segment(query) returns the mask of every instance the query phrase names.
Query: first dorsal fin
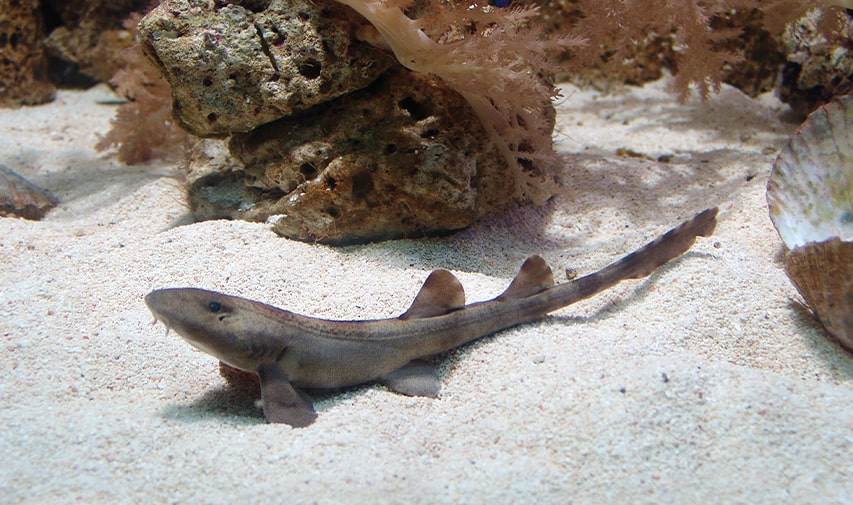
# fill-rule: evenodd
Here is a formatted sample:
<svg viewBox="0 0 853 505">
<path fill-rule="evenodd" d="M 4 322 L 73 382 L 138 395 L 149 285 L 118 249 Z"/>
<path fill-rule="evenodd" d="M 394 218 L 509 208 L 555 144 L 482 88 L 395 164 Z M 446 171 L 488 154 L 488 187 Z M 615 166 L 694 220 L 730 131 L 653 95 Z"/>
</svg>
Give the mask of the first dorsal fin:
<svg viewBox="0 0 853 505">
<path fill-rule="evenodd" d="M 464 307 L 465 303 L 464 289 L 458 279 L 447 270 L 440 269 L 434 271 L 428 276 L 421 289 L 408 310 L 400 316 L 401 319 L 420 318 L 427 318 L 442 315 Z"/>
<path fill-rule="evenodd" d="M 517 299 L 529 297 L 539 293 L 553 286 L 554 283 L 552 271 L 543 258 L 537 255 L 529 257 L 524 263 L 516 276 L 508 287 L 497 299 Z"/>
</svg>

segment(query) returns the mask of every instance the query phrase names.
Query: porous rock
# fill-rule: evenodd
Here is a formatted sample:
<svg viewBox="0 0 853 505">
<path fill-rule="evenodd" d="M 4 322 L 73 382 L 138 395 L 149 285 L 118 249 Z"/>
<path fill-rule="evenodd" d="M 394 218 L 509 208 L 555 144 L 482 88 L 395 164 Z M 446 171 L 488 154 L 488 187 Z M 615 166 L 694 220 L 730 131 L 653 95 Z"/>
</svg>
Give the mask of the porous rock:
<svg viewBox="0 0 853 505">
<path fill-rule="evenodd" d="M 0 107 L 14 107 L 37 104 L 52 100 L 55 95 L 55 88 L 48 78 L 47 57 L 42 43 L 44 36 L 44 27 L 38 0 L 25 1 L 7 0 L 0 0 Z"/>
<path fill-rule="evenodd" d="M 394 61 L 390 55 L 354 38 L 353 33 L 366 23 L 354 11 L 331 0 L 259 0 L 236 2 L 217 0 L 165 0 L 139 23 L 139 36 L 144 52 L 157 64 L 172 87 L 175 116 L 189 132 L 202 136 L 225 135 L 234 132 L 247 132 L 257 127 L 366 86 Z"/>
<path fill-rule="evenodd" d="M 152 0 L 44 0 L 44 10 L 49 34 L 44 42 L 49 54 L 52 58 L 51 65 L 52 78 L 61 85 L 88 86 L 94 81 L 108 81 L 123 65 L 120 51 L 133 45 L 133 38 L 123 27 L 123 23 L 132 13 L 146 11 Z"/>
<path fill-rule="evenodd" d="M 441 233 L 464 228 L 486 213 L 513 201 L 516 193 L 513 178 L 480 122 L 465 100 L 433 76 L 413 73 L 399 67 L 390 70 L 368 88 L 315 107 L 295 117 L 282 119 L 246 134 L 232 136 L 229 148 L 235 159 L 224 163 L 223 148 L 201 143 L 190 171 L 190 202 L 196 216 L 203 219 L 228 217 L 252 220 L 272 219 L 276 233 L 295 239 L 340 244 Z"/>
<path fill-rule="evenodd" d="M 853 17 L 846 13 L 838 13 L 832 19 L 837 22 L 835 33 L 836 37 L 827 37 L 827 30 L 820 25 L 827 22 L 820 17 L 824 14 L 818 10 L 811 10 L 795 22 L 790 24 L 783 35 L 783 44 L 787 61 L 782 70 L 782 81 L 779 87 L 779 96 L 782 101 L 788 103 L 796 114 L 805 116 L 834 97 L 853 93 Z"/>
</svg>

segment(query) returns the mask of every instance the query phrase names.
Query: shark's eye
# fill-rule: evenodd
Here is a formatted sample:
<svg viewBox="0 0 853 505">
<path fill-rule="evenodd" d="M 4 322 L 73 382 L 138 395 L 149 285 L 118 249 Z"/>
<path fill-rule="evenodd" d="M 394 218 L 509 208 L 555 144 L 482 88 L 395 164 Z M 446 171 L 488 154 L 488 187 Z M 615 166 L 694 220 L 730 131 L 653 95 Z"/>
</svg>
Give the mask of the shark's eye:
<svg viewBox="0 0 853 505">
<path fill-rule="evenodd" d="M 220 311 L 221 307 L 220 303 L 214 301 L 210 301 L 212 302 L 209 302 L 208 307 L 211 312 L 218 312 Z"/>
</svg>

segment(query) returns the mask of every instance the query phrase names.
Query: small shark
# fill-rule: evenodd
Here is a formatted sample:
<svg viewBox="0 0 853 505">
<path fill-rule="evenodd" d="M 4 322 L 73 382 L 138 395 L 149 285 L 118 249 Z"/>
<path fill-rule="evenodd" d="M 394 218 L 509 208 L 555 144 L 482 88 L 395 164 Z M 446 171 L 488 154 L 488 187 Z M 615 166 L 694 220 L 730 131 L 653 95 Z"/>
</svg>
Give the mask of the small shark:
<svg viewBox="0 0 853 505">
<path fill-rule="evenodd" d="M 156 318 L 197 348 L 240 370 L 257 374 L 260 382 L 264 415 L 269 423 L 285 423 L 295 427 L 309 426 L 317 417 L 312 401 L 303 390 L 334 388 L 379 380 L 395 391 L 406 395 L 436 397 L 441 386 L 434 366 L 421 360 L 506 328 L 540 319 L 548 313 L 594 295 L 624 280 L 646 277 L 664 264 L 686 252 L 699 236 L 709 236 L 715 228 L 717 209 L 711 207 L 634 252 L 596 272 L 555 286 L 551 269 L 540 256 L 529 256 L 507 289 L 494 299 L 466 305 L 464 291 L 458 279 L 445 269 L 434 270 L 428 277 L 408 310 L 397 318 L 359 321 L 328 320 L 305 316 L 246 299 L 194 288 L 157 289 L 145 296 L 145 302 Z"/>
</svg>

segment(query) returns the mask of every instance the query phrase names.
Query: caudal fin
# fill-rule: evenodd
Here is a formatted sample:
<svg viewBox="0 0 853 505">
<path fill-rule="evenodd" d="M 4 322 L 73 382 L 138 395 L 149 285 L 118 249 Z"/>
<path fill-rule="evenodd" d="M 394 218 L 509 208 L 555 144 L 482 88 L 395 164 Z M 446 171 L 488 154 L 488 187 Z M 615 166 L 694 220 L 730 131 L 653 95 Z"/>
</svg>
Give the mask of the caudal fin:
<svg viewBox="0 0 853 505">
<path fill-rule="evenodd" d="M 619 272 L 623 279 L 637 279 L 646 277 L 663 265 L 684 253 L 693 245 L 697 237 L 701 236 L 706 237 L 712 234 L 716 226 L 717 206 L 705 210 L 675 228 L 670 230 L 638 250 L 626 256 L 613 265 L 613 270 Z M 612 267 L 606 267 L 602 272 L 606 271 Z"/>
</svg>

